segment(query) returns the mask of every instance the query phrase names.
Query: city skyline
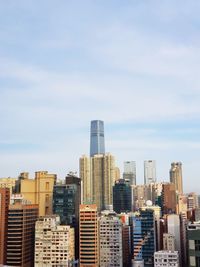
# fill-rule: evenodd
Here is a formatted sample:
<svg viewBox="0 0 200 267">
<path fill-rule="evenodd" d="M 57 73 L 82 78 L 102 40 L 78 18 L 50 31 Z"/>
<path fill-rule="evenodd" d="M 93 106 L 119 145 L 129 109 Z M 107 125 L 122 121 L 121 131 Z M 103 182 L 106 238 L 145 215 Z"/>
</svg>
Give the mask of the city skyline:
<svg viewBox="0 0 200 267">
<path fill-rule="evenodd" d="M 183 192 L 195 191 L 200 194 L 199 176 L 198 172 L 200 143 L 199 139 L 200 127 L 199 121 L 200 115 L 200 95 L 198 71 L 199 67 L 199 32 L 198 28 L 200 3 L 192 1 L 188 3 L 169 1 L 131 2 L 123 3 L 114 1 L 97 3 L 78 1 L 78 5 L 73 3 L 44 1 L 39 5 L 33 2 L 23 0 L 15 2 L 1 2 L 0 21 L 2 26 L 0 32 L 0 97 L 1 101 L 0 116 L 1 125 L 0 142 L 0 177 L 16 177 L 23 171 L 30 172 L 32 178 L 35 171 L 44 170 L 58 174 L 58 177 L 63 179 L 69 171 L 78 171 L 79 159 L 82 154 L 89 154 L 89 137 L 90 121 L 94 119 L 104 120 L 105 126 L 106 152 L 112 153 L 116 159 L 116 165 L 120 167 L 122 177 L 123 161 L 137 161 L 137 184 L 143 184 L 143 161 L 151 159 L 156 160 L 157 181 L 169 181 L 169 172 L 171 163 L 181 161 L 183 169 Z"/>
</svg>

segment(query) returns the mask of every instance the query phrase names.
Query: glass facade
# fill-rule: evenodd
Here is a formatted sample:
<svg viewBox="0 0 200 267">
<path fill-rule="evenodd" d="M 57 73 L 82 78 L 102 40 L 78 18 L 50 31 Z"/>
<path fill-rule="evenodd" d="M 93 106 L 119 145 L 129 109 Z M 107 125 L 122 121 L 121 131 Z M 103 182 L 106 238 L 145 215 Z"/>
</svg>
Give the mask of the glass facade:
<svg viewBox="0 0 200 267">
<path fill-rule="evenodd" d="M 131 210 L 131 188 L 130 184 L 123 179 L 119 179 L 121 180 L 116 181 L 114 186 L 113 187 L 113 210 L 117 213 L 126 212 L 130 212 Z"/>
<path fill-rule="evenodd" d="M 91 157 L 97 154 L 105 154 L 105 149 L 104 132 L 104 122 L 100 120 L 94 120 L 92 121 L 91 122 L 90 140 L 90 155 Z"/>
</svg>

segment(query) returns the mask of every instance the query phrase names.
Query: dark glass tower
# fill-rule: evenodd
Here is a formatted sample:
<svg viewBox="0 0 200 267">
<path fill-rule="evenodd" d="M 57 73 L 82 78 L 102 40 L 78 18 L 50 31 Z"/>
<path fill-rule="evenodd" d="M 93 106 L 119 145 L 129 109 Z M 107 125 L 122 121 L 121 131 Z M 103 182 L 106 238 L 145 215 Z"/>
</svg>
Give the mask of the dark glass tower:
<svg viewBox="0 0 200 267">
<path fill-rule="evenodd" d="M 113 187 L 113 210 L 117 213 L 126 212 L 130 212 L 131 210 L 131 188 L 130 183 L 123 179 L 119 179 L 121 180 L 116 181 L 114 186 Z"/>
<path fill-rule="evenodd" d="M 66 176 L 64 184 L 60 184 L 54 185 L 53 194 L 53 213 L 59 215 L 60 217 L 61 224 L 65 225 L 69 225 L 75 228 L 75 256 L 77 260 L 79 253 L 78 249 L 79 247 L 79 206 L 81 203 L 81 179 L 70 173 Z"/>
<path fill-rule="evenodd" d="M 105 154 L 105 149 L 104 132 L 104 122 L 100 120 L 94 120 L 92 121 L 91 122 L 90 140 L 90 155 L 91 157 L 97 154 Z"/>
</svg>

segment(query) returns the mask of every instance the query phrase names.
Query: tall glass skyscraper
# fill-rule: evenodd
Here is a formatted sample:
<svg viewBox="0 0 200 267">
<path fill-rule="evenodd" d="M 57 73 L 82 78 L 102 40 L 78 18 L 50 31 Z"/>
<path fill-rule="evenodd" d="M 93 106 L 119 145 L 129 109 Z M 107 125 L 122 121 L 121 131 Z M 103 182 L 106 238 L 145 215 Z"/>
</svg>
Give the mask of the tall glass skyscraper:
<svg viewBox="0 0 200 267">
<path fill-rule="evenodd" d="M 104 132 L 104 122 L 100 120 L 94 120 L 92 121 L 91 122 L 90 140 L 90 157 L 91 157 L 97 154 L 105 154 L 105 149 Z"/>
</svg>

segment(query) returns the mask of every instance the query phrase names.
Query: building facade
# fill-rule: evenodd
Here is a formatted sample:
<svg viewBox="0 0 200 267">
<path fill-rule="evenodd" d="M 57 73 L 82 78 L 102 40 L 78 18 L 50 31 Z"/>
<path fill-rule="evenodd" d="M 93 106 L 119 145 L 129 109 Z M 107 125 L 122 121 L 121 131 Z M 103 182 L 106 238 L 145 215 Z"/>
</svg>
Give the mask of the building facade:
<svg viewBox="0 0 200 267">
<path fill-rule="evenodd" d="M 90 139 L 90 157 L 92 157 L 97 154 L 105 154 L 105 148 L 104 131 L 104 122 L 100 120 L 94 120 L 92 121 L 91 122 Z"/>
<path fill-rule="evenodd" d="M 35 179 L 29 179 L 29 177 L 28 173 L 21 173 L 16 183 L 15 189 L 15 193 L 20 194 L 24 197 L 22 198 L 29 200 L 33 204 L 38 204 L 39 206 L 39 216 L 50 215 L 52 214 L 52 207 L 53 189 L 54 185 L 56 182 L 57 176 L 54 174 L 50 174 L 46 171 L 38 171 L 40 172 L 35 172 Z"/>
<path fill-rule="evenodd" d="M 148 160 L 144 161 L 144 182 L 145 184 L 154 183 L 156 182 L 156 161 L 154 160 Z"/>
<path fill-rule="evenodd" d="M 95 155 L 89 159 L 85 156 L 80 158 L 80 177 L 83 183 L 83 203 L 87 204 L 96 204 L 99 211 L 103 210 L 107 208 L 107 206 L 112 205 L 113 201 L 113 187 L 115 179 L 115 159 L 110 153 L 103 155 Z"/>
<path fill-rule="evenodd" d="M 134 161 L 125 161 L 124 164 L 124 166 L 123 179 L 128 180 L 130 181 L 130 185 L 136 185 L 136 162 Z"/>
<path fill-rule="evenodd" d="M 121 180 L 116 181 L 114 186 L 113 187 L 113 209 L 116 213 L 129 212 L 132 210 L 132 201 L 131 188 L 130 183 L 123 179 L 119 179 Z"/>
<path fill-rule="evenodd" d="M 7 240 L 8 222 L 8 213 L 10 201 L 10 192 L 9 188 L 0 188 L 0 264 L 6 264 L 6 258 Z"/>
<path fill-rule="evenodd" d="M 38 205 L 24 205 L 20 203 L 16 203 L 9 206 L 8 217 L 7 239 L 6 258 L 6 264 L 10 266 L 29 267 L 34 267 L 34 243 L 35 227 L 35 223 L 38 217 Z"/>
<path fill-rule="evenodd" d="M 120 220 L 116 215 L 114 212 L 108 211 L 103 211 L 99 220 L 99 226 L 100 258 L 100 266 L 103 267 L 108 267 L 106 266 L 115 267 L 122 267 L 123 265 L 123 261 L 122 240 L 122 224 Z"/>
<path fill-rule="evenodd" d="M 187 228 L 187 233 L 188 251 L 188 267 L 199 267 L 200 265 L 200 223 L 198 222 L 193 222 L 195 223 L 190 223 Z"/>
<path fill-rule="evenodd" d="M 171 162 L 170 175 L 170 182 L 174 184 L 175 184 L 175 188 L 176 190 L 179 194 L 183 194 L 183 190 L 182 175 L 182 163 L 180 162 L 173 162 L 172 164 Z"/>
<path fill-rule="evenodd" d="M 179 267 L 179 258 L 178 251 L 158 251 L 154 253 L 154 267 Z"/>
<path fill-rule="evenodd" d="M 98 223 L 98 219 L 97 206 L 95 205 L 80 205 L 79 218 L 79 235 L 80 239 L 79 244 L 79 259 L 80 267 L 98 267 L 99 265 L 99 238 Z"/>
<path fill-rule="evenodd" d="M 64 225 L 60 225 L 60 220 L 59 216 L 53 215 L 49 216 L 40 217 L 37 221 L 35 227 L 35 267 L 46 267 L 67 266 L 71 266 L 74 261 L 75 257 L 74 250 L 75 252 L 74 233 L 74 228 L 70 228 L 70 226 Z"/>
</svg>

